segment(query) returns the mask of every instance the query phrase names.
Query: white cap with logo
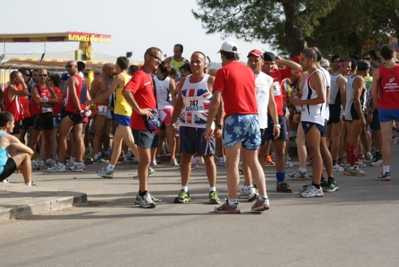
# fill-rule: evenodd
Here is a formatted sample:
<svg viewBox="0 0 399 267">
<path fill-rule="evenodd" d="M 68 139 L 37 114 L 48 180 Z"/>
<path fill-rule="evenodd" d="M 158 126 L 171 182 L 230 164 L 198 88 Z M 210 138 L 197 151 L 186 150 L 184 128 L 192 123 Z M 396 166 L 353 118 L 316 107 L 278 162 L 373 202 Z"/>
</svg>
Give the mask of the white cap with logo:
<svg viewBox="0 0 399 267">
<path fill-rule="evenodd" d="M 239 54 L 239 50 L 238 46 L 235 42 L 231 41 L 227 41 L 223 42 L 221 47 L 219 51 L 218 52 L 222 51 L 226 52 L 230 52 L 234 53 Z"/>
</svg>

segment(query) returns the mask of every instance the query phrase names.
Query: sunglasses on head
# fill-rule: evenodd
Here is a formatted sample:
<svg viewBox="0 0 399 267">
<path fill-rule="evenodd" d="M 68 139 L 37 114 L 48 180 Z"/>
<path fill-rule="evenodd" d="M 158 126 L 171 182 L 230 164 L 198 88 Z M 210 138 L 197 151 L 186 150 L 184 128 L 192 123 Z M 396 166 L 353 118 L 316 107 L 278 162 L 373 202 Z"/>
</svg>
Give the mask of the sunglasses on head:
<svg viewBox="0 0 399 267">
<path fill-rule="evenodd" d="M 47 74 L 37 74 L 37 76 L 43 77 L 47 77 L 49 75 Z"/>
</svg>

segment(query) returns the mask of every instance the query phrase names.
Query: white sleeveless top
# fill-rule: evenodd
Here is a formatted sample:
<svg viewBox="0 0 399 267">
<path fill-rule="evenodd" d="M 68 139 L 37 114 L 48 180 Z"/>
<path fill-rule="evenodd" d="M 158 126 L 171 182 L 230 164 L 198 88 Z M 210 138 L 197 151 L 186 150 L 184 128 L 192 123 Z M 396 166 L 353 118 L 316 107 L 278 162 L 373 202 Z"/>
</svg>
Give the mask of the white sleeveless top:
<svg viewBox="0 0 399 267">
<path fill-rule="evenodd" d="M 212 92 L 209 91 L 207 84 L 209 76 L 207 73 L 204 77 L 200 82 L 196 83 L 190 83 L 190 79 L 191 75 L 187 76 L 182 87 L 181 92 L 183 103 L 183 105 L 180 117 L 180 126 L 184 126 L 200 128 L 205 128 L 209 110 L 209 106 L 212 98 Z"/>
<path fill-rule="evenodd" d="M 161 80 L 155 75 L 153 75 L 153 79 L 155 84 L 157 96 L 157 101 L 158 109 L 160 109 L 173 108 L 169 85 L 170 79 L 169 77 L 164 78 L 166 79 Z"/>
<path fill-rule="evenodd" d="M 259 124 L 261 129 L 266 129 L 268 124 L 268 108 L 270 92 L 270 89 L 273 83 L 273 78 L 266 74 L 262 72 L 259 72 L 261 73 L 255 75 L 256 95 L 257 104 L 258 108 L 258 114 Z"/>
<path fill-rule="evenodd" d="M 350 76 L 346 77 L 347 79 L 346 90 L 346 94 L 345 113 L 345 120 L 351 121 L 352 119 L 351 108 L 353 104 L 354 96 L 354 91 L 353 84 L 357 77 L 358 79 L 359 75 L 353 75 L 355 76 Z"/>
<path fill-rule="evenodd" d="M 322 126 L 324 126 L 325 122 L 325 102 L 320 104 L 314 105 L 303 105 L 301 115 L 301 121 L 306 122 L 310 122 L 318 124 Z M 316 98 L 318 96 L 315 90 L 311 87 L 310 82 L 316 72 L 322 72 L 318 69 L 317 69 L 311 73 L 306 80 L 306 83 L 303 89 L 302 100 L 307 100 Z"/>
<path fill-rule="evenodd" d="M 322 67 L 320 69 L 323 74 L 324 80 L 324 84 L 325 94 L 327 97 L 327 87 L 330 87 L 330 91 L 331 89 L 331 78 L 330 74 L 327 70 Z M 325 100 L 326 103 L 324 107 L 325 109 L 325 118 L 328 122 L 330 116 L 329 107 L 327 104 L 327 98 L 326 96 Z M 331 94 L 331 91 L 330 92 Z"/>
</svg>

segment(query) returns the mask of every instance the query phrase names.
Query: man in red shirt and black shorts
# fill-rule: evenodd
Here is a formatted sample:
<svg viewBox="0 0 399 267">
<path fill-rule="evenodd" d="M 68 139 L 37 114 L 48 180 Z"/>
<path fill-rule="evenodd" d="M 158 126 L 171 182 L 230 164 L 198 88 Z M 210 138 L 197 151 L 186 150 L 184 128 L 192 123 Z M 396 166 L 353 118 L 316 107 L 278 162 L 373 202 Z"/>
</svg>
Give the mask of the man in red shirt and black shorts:
<svg viewBox="0 0 399 267">
<path fill-rule="evenodd" d="M 151 47 L 146 50 L 144 57 L 144 63 L 143 67 L 134 73 L 131 79 L 126 85 L 122 92 L 127 102 L 132 106 L 133 110 L 131 117 L 130 124 L 135 142 L 138 148 L 139 158 L 138 174 L 139 182 L 139 192 L 136 198 L 139 202 L 141 207 L 146 208 L 155 208 L 157 203 L 161 200 L 155 198 L 149 193 L 147 188 L 150 163 L 152 158 L 151 155 L 151 149 L 156 149 L 158 145 L 158 130 L 148 129 L 144 121 L 154 116 L 152 112 L 156 112 L 157 102 L 155 95 L 154 80 L 153 82 L 152 74 L 158 67 L 162 60 L 162 52 L 159 48 Z"/>
</svg>

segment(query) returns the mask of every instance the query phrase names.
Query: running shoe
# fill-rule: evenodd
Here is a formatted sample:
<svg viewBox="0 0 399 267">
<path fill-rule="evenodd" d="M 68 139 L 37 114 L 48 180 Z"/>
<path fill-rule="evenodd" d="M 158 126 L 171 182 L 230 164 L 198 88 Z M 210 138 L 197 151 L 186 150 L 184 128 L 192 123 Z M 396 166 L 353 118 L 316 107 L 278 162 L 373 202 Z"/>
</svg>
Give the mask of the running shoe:
<svg viewBox="0 0 399 267">
<path fill-rule="evenodd" d="M 376 157 L 371 161 L 370 165 L 374 167 L 381 167 L 383 166 L 383 162 L 382 158 L 378 158 Z"/>
<path fill-rule="evenodd" d="M 227 199 L 226 202 L 220 206 L 214 209 L 214 210 L 216 213 L 233 214 L 238 214 L 240 213 L 240 209 L 238 209 L 238 203 L 236 203 L 233 205 L 229 205 Z"/>
<path fill-rule="evenodd" d="M 82 172 L 83 170 L 83 164 L 81 163 L 75 163 L 75 164 L 73 168 L 74 169 L 70 169 L 74 172 Z"/>
<path fill-rule="evenodd" d="M 312 166 L 312 158 L 310 157 L 309 156 L 306 160 L 306 164 L 309 166 Z"/>
<path fill-rule="evenodd" d="M 182 188 L 179 192 L 177 197 L 175 198 L 174 203 L 187 203 L 191 201 L 191 199 L 189 193 L 190 192 L 185 192 L 184 188 L 183 190 Z"/>
<path fill-rule="evenodd" d="M 37 161 L 36 160 L 32 160 L 31 162 L 31 166 L 32 170 L 40 170 L 40 167 Z"/>
<path fill-rule="evenodd" d="M 293 166 L 292 162 L 291 161 L 287 159 L 286 162 L 286 168 L 292 168 Z"/>
<path fill-rule="evenodd" d="M 9 183 L 9 182 L 8 178 L 5 179 L 0 182 L 5 183 Z"/>
<path fill-rule="evenodd" d="M 155 202 L 154 202 L 150 193 L 149 192 L 145 192 L 147 193 L 143 196 L 138 195 L 139 199 L 139 205 L 143 208 L 155 208 L 156 206 Z"/>
<path fill-rule="evenodd" d="M 328 182 L 326 187 L 323 187 L 323 191 L 326 192 L 334 192 L 338 190 L 339 188 L 337 183 L 335 179 L 333 180 L 331 182 L 331 180 Z"/>
<path fill-rule="evenodd" d="M 308 178 L 307 172 L 301 172 L 300 169 L 295 170 L 297 171 L 287 174 L 291 179 L 298 180 L 307 180 Z"/>
<path fill-rule="evenodd" d="M 63 164 L 57 163 L 59 164 L 55 164 L 53 167 L 47 168 L 47 172 L 53 173 L 60 172 L 66 172 L 65 165 Z"/>
<path fill-rule="evenodd" d="M 108 171 L 106 167 L 100 169 L 95 173 L 99 176 L 106 179 L 113 179 L 113 171 L 109 170 Z"/>
<path fill-rule="evenodd" d="M 309 185 L 303 190 L 298 194 L 302 197 L 308 198 L 313 197 L 322 197 L 324 194 L 322 188 L 318 189 L 313 185 Z"/>
<path fill-rule="evenodd" d="M 386 172 L 377 177 L 377 180 L 382 181 L 391 181 L 391 177 L 390 172 Z"/>
<path fill-rule="evenodd" d="M 344 171 L 344 168 L 340 166 L 337 164 L 336 163 L 333 167 L 333 171 L 336 172 L 340 172 Z"/>
<path fill-rule="evenodd" d="M 225 157 L 224 156 L 219 158 L 218 158 L 217 162 L 217 166 L 221 166 L 225 167 L 226 166 Z"/>
<path fill-rule="evenodd" d="M 218 192 L 216 191 L 213 191 L 209 192 L 209 199 L 208 203 L 211 204 L 220 204 L 220 200 L 218 196 Z"/>
<path fill-rule="evenodd" d="M 249 203 L 250 202 L 254 201 L 258 196 L 256 188 L 255 188 L 252 186 L 245 186 L 243 187 L 242 188 L 239 197 L 241 199 L 247 199 Z"/>
<path fill-rule="evenodd" d="M 161 199 L 155 198 L 155 197 L 151 195 L 151 198 L 153 202 L 157 205 L 159 205 L 162 201 Z M 135 204 L 136 205 L 140 205 L 141 201 L 140 203 L 140 197 L 139 192 L 136 196 L 134 205 Z"/>
<path fill-rule="evenodd" d="M 261 200 L 258 198 L 254 205 L 251 207 L 251 211 L 258 212 L 262 212 L 269 209 L 270 207 L 268 202 L 268 198 L 263 198 L 265 199 Z"/>
<path fill-rule="evenodd" d="M 373 159 L 373 155 L 369 152 L 367 152 L 363 161 L 364 163 L 369 164 L 371 163 Z"/>
<path fill-rule="evenodd" d="M 150 166 L 156 166 L 157 164 L 157 163 L 156 159 L 153 159 L 150 164 Z"/>
<path fill-rule="evenodd" d="M 270 166 L 275 166 L 275 164 L 270 155 L 268 155 L 267 157 L 266 155 L 265 161 L 265 165 Z"/>
<path fill-rule="evenodd" d="M 276 188 L 277 192 L 289 193 L 293 193 L 293 191 L 290 187 L 289 184 L 286 183 L 286 182 L 282 182 L 278 184 Z"/>
<path fill-rule="evenodd" d="M 344 170 L 343 174 L 349 176 L 364 176 L 368 173 L 362 170 L 360 170 L 358 166 L 354 166 L 356 167 L 348 167 Z"/>
<path fill-rule="evenodd" d="M 170 161 L 170 165 L 175 166 L 179 166 L 178 162 L 177 162 L 176 158 L 171 158 Z"/>
</svg>

